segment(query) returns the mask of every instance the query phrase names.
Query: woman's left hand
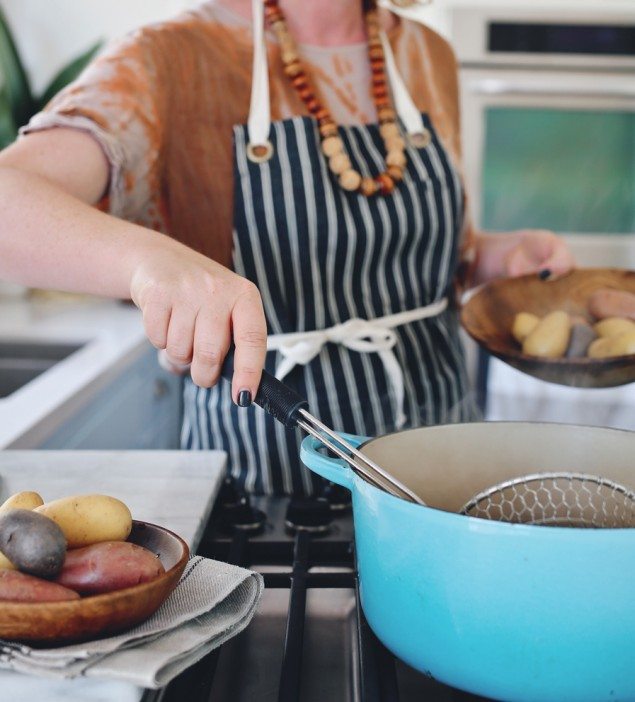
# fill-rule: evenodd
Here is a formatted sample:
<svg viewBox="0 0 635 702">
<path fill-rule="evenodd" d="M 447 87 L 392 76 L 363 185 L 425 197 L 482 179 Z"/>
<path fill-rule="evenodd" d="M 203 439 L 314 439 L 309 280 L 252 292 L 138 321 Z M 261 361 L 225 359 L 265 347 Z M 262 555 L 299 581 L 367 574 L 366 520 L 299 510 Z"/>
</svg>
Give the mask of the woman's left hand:
<svg viewBox="0 0 635 702">
<path fill-rule="evenodd" d="M 475 262 L 472 284 L 478 284 L 502 277 L 513 277 L 548 270 L 554 275 L 562 275 L 576 266 L 573 255 L 564 239 L 549 231 L 528 229 L 505 233 L 491 233 L 481 232 L 475 233 Z"/>
<path fill-rule="evenodd" d="M 504 269 L 503 274 L 508 277 L 513 277 L 548 270 L 554 275 L 561 275 L 568 272 L 575 267 L 575 261 L 573 255 L 564 239 L 547 230 L 522 230 L 515 233 L 518 237 L 517 243 L 508 251 L 503 260 Z"/>
</svg>

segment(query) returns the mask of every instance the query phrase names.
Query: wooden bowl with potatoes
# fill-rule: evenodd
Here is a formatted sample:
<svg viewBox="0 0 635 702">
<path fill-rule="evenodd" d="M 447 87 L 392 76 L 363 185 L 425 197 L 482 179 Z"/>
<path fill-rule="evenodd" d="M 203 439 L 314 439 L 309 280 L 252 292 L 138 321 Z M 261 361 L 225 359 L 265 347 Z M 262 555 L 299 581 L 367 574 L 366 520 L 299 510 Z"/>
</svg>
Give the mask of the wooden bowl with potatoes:
<svg viewBox="0 0 635 702">
<path fill-rule="evenodd" d="M 470 336 L 491 354 L 520 371 L 549 382 L 574 387 L 597 388 L 623 385 L 635 381 L 635 271 L 616 269 L 579 269 L 559 277 L 545 278 L 536 274 L 494 281 L 479 287 L 464 303 L 461 310 L 461 323 Z"/>
<path fill-rule="evenodd" d="M 126 504 L 113 497 L 102 495 L 85 495 L 73 496 L 45 503 L 37 492 L 23 492 L 9 498 L 0 508 L 0 638 L 48 647 L 93 639 L 122 632 L 144 621 L 154 613 L 177 585 L 189 558 L 189 547 L 180 537 L 165 528 L 132 519 Z"/>
</svg>

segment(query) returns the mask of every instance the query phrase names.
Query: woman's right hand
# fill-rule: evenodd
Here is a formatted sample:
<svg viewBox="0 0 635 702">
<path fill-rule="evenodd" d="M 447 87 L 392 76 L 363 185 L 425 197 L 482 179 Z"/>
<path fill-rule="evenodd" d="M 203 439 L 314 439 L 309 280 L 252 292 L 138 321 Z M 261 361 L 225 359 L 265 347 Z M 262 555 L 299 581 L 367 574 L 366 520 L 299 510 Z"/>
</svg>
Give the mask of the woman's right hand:
<svg viewBox="0 0 635 702">
<path fill-rule="evenodd" d="M 265 359 L 267 338 L 267 328 L 260 294 L 254 284 L 204 256 L 166 237 L 158 235 L 157 246 L 146 252 L 143 258 L 133 269 L 130 287 L 131 298 L 142 312 L 145 330 L 150 341 L 157 349 L 164 349 L 169 361 L 176 366 L 191 364 L 191 373 L 194 383 L 202 387 L 211 387 L 218 381 L 223 361 L 232 341 L 236 346 L 232 395 L 235 403 L 248 404 L 256 396 Z"/>
</svg>

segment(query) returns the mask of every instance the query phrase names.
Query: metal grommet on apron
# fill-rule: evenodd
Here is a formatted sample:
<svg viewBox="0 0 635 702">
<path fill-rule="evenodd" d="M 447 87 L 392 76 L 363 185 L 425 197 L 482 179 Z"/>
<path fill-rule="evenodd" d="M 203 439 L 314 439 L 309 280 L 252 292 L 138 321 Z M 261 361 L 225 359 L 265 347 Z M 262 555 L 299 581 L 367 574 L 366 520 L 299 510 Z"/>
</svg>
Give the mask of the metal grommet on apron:
<svg viewBox="0 0 635 702">
<path fill-rule="evenodd" d="M 273 146 L 269 140 L 264 143 L 256 144 L 249 143 L 246 148 L 247 157 L 254 163 L 263 163 L 270 159 L 273 155 Z"/>
<path fill-rule="evenodd" d="M 249 122 L 234 128 L 234 271 L 255 283 L 260 291 L 270 334 L 266 367 L 308 399 L 312 412 L 331 427 L 360 435 L 379 435 L 403 427 L 472 419 L 470 404 L 465 402 L 467 383 L 456 314 L 446 303 L 458 263 L 458 242 L 463 223 L 463 195 L 460 178 L 428 117 L 417 110 L 397 71 L 391 49 L 384 36 L 387 71 L 400 120 L 407 134 L 430 133 L 427 148 L 414 148 L 407 138 L 408 163 L 404 179 L 389 196 L 369 198 L 340 189 L 322 154 L 316 119 L 302 115 L 271 124 L 262 1 L 254 0 L 254 72 Z M 318 480 L 299 460 L 300 432 L 290 432 L 259 408 L 242 409 L 233 405 L 229 383 L 204 390 L 186 381 L 183 447 L 194 449 L 218 448 L 228 452 L 230 472 L 248 491 L 271 494 L 313 492 Z M 339 132 L 354 168 L 367 177 L 383 170 L 385 153 L 378 125 L 340 126 Z M 249 144 L 272 143 L 272 157 L 256 164 L 249 156 Z"/>
</svg>

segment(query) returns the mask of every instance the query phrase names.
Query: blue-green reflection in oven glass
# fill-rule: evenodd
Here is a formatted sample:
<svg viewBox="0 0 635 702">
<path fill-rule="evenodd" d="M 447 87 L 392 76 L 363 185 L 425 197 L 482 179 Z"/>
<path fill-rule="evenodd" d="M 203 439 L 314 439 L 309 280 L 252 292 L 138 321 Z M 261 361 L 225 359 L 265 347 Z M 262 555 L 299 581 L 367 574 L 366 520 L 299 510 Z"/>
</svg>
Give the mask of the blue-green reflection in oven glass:
<svg viewBox="0 0 635 702">
<path fill-rule="evenodd" d="M 560 232 L 617 234 L 635 233 L 635 112 L 592 111 L 519 108 L 489 108 L 486 112 L 486 129 L 483 174 L 483 227 L 495 231 L 529 227 L 546 228 Z"/>
</svg>

